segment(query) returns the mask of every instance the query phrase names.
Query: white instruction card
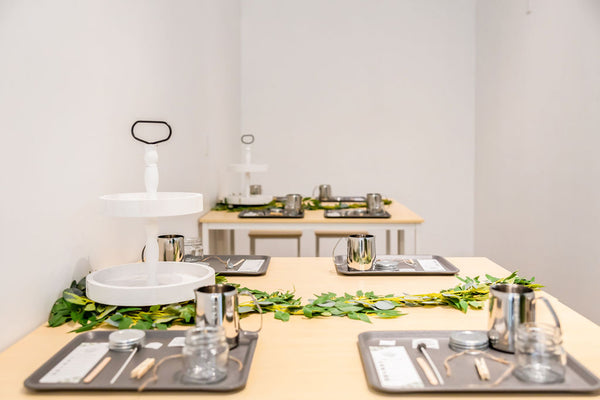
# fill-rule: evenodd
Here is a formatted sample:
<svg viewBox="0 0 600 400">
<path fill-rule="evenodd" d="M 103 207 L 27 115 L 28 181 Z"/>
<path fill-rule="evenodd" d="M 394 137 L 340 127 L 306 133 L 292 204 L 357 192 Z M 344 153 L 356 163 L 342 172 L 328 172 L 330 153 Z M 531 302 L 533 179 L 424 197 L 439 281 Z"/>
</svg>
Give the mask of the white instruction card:
<svg viewBox="0 0 600 400">
<path fill-rule="evenodd" d="M 237 271 L 240 272 L 258 272 L 260 269 L 265 260 L 261 260 L 259 259 L 257 260 L 248 260 L 244 261 Z"/>
<path fill-rule="evenodd" d="M 424 387 L 423 382 L 415 368 L 404 346 L 369 346 L 370 353 L 373 360 L 379 381 L 382 387 L 390 389 L 405 388 L 420 388 Z"/>
<path fill-rule="evenodd" d="M 40 379 L 39 383 L 79 383 L 109 350 L 107 341 L 103 343 L 87 342 L 83 342 L 74 349 L 56 365 Z"/>
<path fill-rule="evenodd" d="M 421 259 L 416 261 L 420 264 L 424 271 L 431 272 L 443 272 L 446 270 L 445 269 L 442 264 L 440 264 L 438 260 L 434 259 Z"/>
<path fill-rule="evenodd" d="M 169 343 L 167 347 L 184 347 L 185 343 L 185 337 L 183 336 L 179 336 L 181 337 L 174 337 Z"/>
</svg>

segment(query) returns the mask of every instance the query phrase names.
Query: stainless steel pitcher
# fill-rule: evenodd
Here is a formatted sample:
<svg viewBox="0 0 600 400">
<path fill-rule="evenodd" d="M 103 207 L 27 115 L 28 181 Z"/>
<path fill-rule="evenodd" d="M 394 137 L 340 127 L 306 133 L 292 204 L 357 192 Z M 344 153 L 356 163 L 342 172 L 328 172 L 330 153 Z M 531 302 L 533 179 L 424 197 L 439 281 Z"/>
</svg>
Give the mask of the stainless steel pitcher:
<svg viewBox="0 0 600 400">
<path fill-rule="evenodd" d="M 238 307 L 238 296 L 246 295 L 250 297 L 258 309 L 261 316 L 259 330 L 246 332 L 259 332 L 262 327 L 262 311 L 256 299 L 250 292 L 246 291 L 238 293 L 235 286 L 224 284 L 217 284 L 199 287 L 195 292 L 196 302 L 196 326 L 200 327 L 209 326 L 223 326 L 226 338 L 230 348 L 236 347 L 239 343 L 239 333 L 244 331 L 240 326 Z"/>
<path fill-rule="evenodd" d="M 371 270 L 376 256 L 375 247 L 375 236 L 367 234 L 356 234 L 340 238 L 335 245 L 332 251 L 332 258 L 336 264 L 336 256 L 335 254 L 339 244 L 344 240 L 347 242 L 347 254 L 346 258 L 348 270 L 363 271 Z"/>
<path fill-rule="evenodd" d="M 358 235 L 349 235 L 348 240 L 347 255 L 348 269 L 357 270 L 363 271 L 371 269 L 375 258 L 375 235 L 356 234 Z"/>
<path fill-rule="evenodd" d="M 383 203 L 381 194 L 377 193 L 368 193 L 366 196 L 367 209 L 370 214 L 377 214 L 383 212 Z"/>
<path fill-rule="evenodd" d="M 541 299 L 547 306 L 556 324 L 560 328 L 560 323 L 555 312 L 546 298 L 540 297 L 536 298 L 533 289 L 527 287 L 523 285 L 513 284 L 495 284 L 490 287 L 488 335 L 490 342 L 490 346 L 498 350 L 513 353 L 515 352 L 516 333 L 517 329 L 521 324 L 535 321 L 536 302 Z"/>
</svg>

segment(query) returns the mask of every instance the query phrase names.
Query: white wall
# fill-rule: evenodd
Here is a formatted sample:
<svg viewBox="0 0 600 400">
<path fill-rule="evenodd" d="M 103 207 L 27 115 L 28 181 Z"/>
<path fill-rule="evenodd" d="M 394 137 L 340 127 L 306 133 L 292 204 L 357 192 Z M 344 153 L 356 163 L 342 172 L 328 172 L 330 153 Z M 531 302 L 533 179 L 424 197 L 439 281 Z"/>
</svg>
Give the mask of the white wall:
<svg viewBox="0 0 600 400">
<path fill-rule="evenodd" d="M 475 1 L 334 0 L 284 1 L 266 0 L 261 1 L 242 1 L 242 132 L 256 135 L 253 159 L 270 165 L 269 173 L 255 175 L 254 182 L 263 184 L 263 191 L 279 195 L 294 193 L 310 195 L 317 184 L 330 183 L 335 195 L 356 195 L 377 192 L 398 200 L 426 219 L 420 231 L 418 252 L 452 255 L 467 255 L 473 252 L 474 108 L 474 41 Z"/>
<path fill-rule="evenodd" d="M 597 150 L 600 146 L 600 2 L 593 0 L 562 1 L 558 0 L 531 1 L 531 14 L 526 13 L 527 1 L 479 1 L 477 8 L 477 106 L 475 246 L 476 254 L 488 256 L 507 268 L 518 269 L 526 275 L 536 275 L 553 295 L 600 324 L 600 310 L 592 299 L 600 280 L 600 249 L 598 245 L 600 221 L 600 164 Z"/>
<path fill-rule="evenodd" d="M 143 145 L 130 138 L 129 127 L 138 119 L 167 120 L 173 126 L 173 138 L 159 147 L 160 191 L 199 191 L 206 194 L 205 204 L 214 203 L 219 187 L 217 171 L 230 162 L 233 139 L 239 135 L 239 0 L 171 1 L 105 1 L 101 2 L 0 0 L 0 165 L 3 193 L 0 210 L 2 267 L 2 283 L 0 287 L 0 318 L 4 323 L 0 339 L 0 350 L 41 324 L 46 318 L 53 302 L 72 279 L 80 279 L 89 269 L 136 260 L 145 239 L 140 222 L 109 219 L 102 216 L 98 196 L 109 193 L 143 191 Z M 167 221 L 161 227 L 161 231 L 197 235 L 196 214 Z"/>
</svg>

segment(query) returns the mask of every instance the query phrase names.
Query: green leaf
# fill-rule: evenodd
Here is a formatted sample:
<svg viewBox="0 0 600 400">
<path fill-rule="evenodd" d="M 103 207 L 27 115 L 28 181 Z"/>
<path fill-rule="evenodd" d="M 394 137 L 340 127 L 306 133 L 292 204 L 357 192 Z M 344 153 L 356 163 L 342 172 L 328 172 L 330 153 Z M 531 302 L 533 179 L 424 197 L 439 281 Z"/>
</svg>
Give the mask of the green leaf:
<svg viewBox="0 0 600 400">
<path fill-rule="evenodd" d="M 165 324 L 172 321 L 176 321 L 175 320 L 180 317 L 176 315 L 172 315 L 168 317 L 164 317 L 156 318 L 154 321 L 154 323 L 158 325 Z"/>
<path fill-rule="evenodd" d="M 145 321 L 139 320 L 141 321 L 137 321 L 133 326 L 130 327 L 133 329 L 147 330 L 152 328 L 152 322 Z"/>
<path fill-rule="evenodd" d="M 279 310 L 276 310 L 274 316 L 274 318 L 282 321 L 289 321 L 290 317 L 290 314 Z"/>
<path fill-rule="evenodd" d="M 389 301 L 385 300 L 381 300 L 374 303 L 374 307 L 380 310 L 390 310 L 396 308 L 394 307 L 396 306 Z"/>
<path fill-rule="evenodd" d="M 93 311 L 97 308 L 96 307 L 95 303 L 89 303 L 84 307 L 84 311 Z"/>
<path fill-rule="evenodd" d="M 127 317 L 123 317 L 119 322 L 118 329 L 126 329 L 130 328 L 130 327 L 133 322 L 131 318 Z"/>
<path fill-rule="evenodd" d="M 75 287 L 73 288 L 68 288 L 63 291 L 63 299 L 69 303 L 74 304 L 81 305 L 85 305 L 92 301 L 85 297 L 82 291 Z"/>
<path fill-rule="evenodd" d="M 117 312 L 122 314 L 128 312 L 135 311 L 139 311 L 142 309 L 139 307 L 132 307 L 128 308 L 123 308 L 118 310 Z"/>
<path fill-rule="evenodd" d="M 238 312 L 241 314 L 254 312 L 255 311 L 253 307 L 249 306 L 239 306 L 238 308 Z"/>
<path fill-rule="evenodd" d="M 360 320 L 364 322 L 371 323 L 371 322 L 367 315 L 363 313 L 358 313 L 358 316 Z"/>
</svg>

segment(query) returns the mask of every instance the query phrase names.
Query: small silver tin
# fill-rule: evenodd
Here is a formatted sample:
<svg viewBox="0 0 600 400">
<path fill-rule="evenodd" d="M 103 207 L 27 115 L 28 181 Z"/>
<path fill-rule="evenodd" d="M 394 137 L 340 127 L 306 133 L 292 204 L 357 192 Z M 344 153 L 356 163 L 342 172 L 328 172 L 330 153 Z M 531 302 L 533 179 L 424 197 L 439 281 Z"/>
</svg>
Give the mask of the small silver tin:
<svg viewBox="0 0 600 400">
<path fill-rule="evenodd" d="M 475 331 L 459 331 L 451 334 L 449 340 L 449 347 L 458 352 L 466 350 L 486 350 L 489 346 L 489 340 L 485 332 Z"/>
<path fill-rule="evenodd" d="M 144 345 L 146 333 L 142 330 L 134 329 L 125 329 L 114 332 L 109 335 L 109 349 L 115 351 L 120 351 L 125 352 Z"/>
</svg>

